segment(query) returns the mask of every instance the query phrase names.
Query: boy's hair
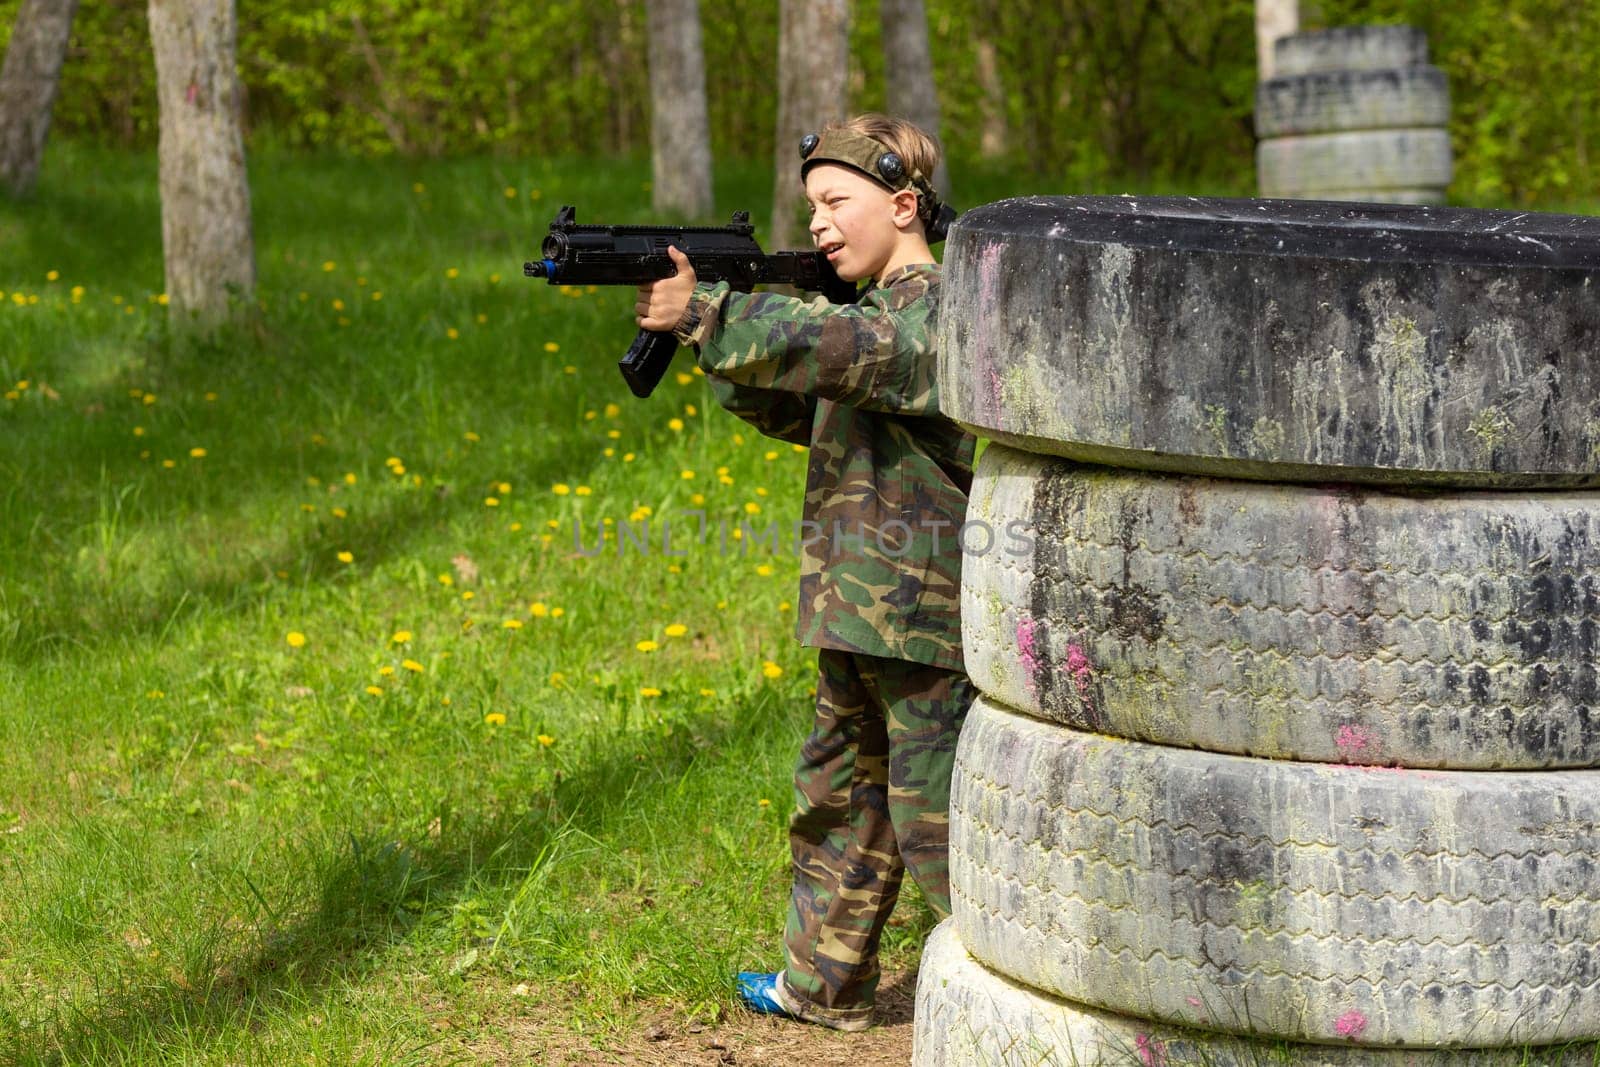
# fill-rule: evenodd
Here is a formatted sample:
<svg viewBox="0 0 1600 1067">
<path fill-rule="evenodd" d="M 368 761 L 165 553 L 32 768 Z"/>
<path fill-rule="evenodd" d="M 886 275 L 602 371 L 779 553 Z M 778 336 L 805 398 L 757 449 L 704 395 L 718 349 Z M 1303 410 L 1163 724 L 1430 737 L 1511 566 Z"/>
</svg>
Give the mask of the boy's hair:
<svg viewBox="0 0 1600 1067">
<path fill-rule="evenodd" d="M 938 140 L 909 121 L 877 113 L 863 113 L 842 122 L 831 122 L 824 127 L 824 131 L 840 129 L 867 136 L 881 143 L 901 157 L 909 173 L 920 173 L 930 183 L 942 155 L 942 150 Z"/>
</svg>

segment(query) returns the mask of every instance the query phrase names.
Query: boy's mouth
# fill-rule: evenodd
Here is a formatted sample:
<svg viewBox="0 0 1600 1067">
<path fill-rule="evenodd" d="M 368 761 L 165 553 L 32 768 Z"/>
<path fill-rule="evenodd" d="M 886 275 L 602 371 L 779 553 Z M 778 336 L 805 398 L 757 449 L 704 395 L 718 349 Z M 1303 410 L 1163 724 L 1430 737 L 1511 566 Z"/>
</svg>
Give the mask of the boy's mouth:
<svg viewBox="0 0 1600 1067">
<path fill-rule="evenodd" d="M 834 260 L 844 246 L 842 242 L 830 242 L 819 246 L 824 255 L 830 262 Z"/>
</svg>

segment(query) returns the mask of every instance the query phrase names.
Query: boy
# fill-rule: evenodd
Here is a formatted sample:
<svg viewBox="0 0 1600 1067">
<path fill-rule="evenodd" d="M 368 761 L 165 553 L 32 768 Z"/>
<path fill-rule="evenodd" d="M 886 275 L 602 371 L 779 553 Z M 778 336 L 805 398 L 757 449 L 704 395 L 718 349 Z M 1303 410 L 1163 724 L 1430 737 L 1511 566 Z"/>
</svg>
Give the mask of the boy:
<svg viewBox="0 0 1600 1067">
<path fill-rule="evenodd" d="M 672 248 L 678 275 L 640 287 L 636 321 L 646 329 L 671 330 L 694 349 L 720 403 L 771 437 L 810 446 L 797 632 L 803 644 L 820 648 L 816 716 L 796 770 L 796 807 L 789 829 L 795 875 L 785 932 L 786 968 L 777 974 L 741 973 L 739 996 L 752 1009 L 851 1031 L 869 1027 L 878 979 L 878 944 L 907 867 L 940 918 L 948 914 L 948 800 L 956 737 L 975 692 L 963 670 L 959 617 L 960 549 L 957 537 L 970 487 L 974 439 L 939 413 L 933 340 L 941 275 L 928 246 L 929 228 L 945 220 L 929 179 L 939 158 L 937 143 L 910 123 L 869 114 L 804 138 L 801 148 L 812 238 L 842 279 L 872 283 L 852 306 L 730 291 L 725 283 L 698 287 L 691 262 Z"/>
</svg>

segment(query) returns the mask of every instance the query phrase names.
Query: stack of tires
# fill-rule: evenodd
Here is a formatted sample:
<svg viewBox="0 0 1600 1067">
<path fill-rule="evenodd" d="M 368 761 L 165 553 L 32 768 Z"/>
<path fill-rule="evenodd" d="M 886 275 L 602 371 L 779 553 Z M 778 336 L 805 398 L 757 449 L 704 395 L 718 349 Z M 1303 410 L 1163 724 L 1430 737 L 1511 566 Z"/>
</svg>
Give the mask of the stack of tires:
<svg viewBox="0 0 1600 1067">
<path fill-rule="evenodd" d="M 951 798 L 952 917 L 929 939 L 918 984 L 916 1067 L 974 1064 L 1527 1064 L 1592 1062 L 1600 1021 L 1600 218 L 1319 202 L 1078 197 L 1009 200 L 966 213 L 948 239 L 938 346 L 944 411 L 992 443 L 981 455 L 964 530 L 962 609 L 967 668 L 981 692 L 960 740 Z"/>
<path fill-rule="evenodd" d="M 1406 26 L 1361 26 L 1286 36 L 1275 43 L 1276 76 L 1259 84 L 1256 97 L 1257 169 L 1261 196 L 1272 197 L 1422 204 L 1442 203 L 1452 176 L 1452 151 L 1448 132 L 1449 94 L 1445 73 L 1427 63 L 1427 41 L 1422 31 Z"/>
</svg>

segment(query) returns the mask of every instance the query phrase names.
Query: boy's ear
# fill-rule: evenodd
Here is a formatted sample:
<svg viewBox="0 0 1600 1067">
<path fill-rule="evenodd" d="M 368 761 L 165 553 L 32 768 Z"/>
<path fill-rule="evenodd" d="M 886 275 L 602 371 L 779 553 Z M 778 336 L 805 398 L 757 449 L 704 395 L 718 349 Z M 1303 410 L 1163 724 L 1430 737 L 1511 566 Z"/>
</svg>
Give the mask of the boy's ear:
<svg viewBox="0 0 1600 1067">
<path fill-rule="evenodd" d="M 896 226 L 903 230 L 918 222 L 918 195 L 913 189 L 903 189 L 892 194 L 893 212 L 893 218 Z"/>
</svg>

